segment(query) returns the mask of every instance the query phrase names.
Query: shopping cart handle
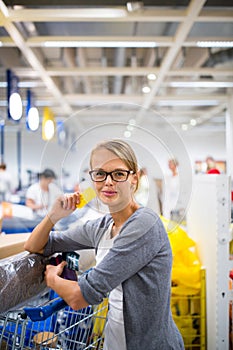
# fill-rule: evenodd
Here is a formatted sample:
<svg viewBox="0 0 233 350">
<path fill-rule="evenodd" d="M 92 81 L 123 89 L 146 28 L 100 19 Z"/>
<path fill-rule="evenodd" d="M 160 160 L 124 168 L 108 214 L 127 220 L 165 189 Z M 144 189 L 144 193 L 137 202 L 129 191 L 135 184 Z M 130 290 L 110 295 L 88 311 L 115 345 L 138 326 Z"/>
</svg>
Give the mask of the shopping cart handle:
<svg viewBox="0 0 233 350">
<path fill-rule="evenodd" d="M 57 298 L 52 302 L 47 305 L 42 306 L 38 307 L 28 307 L 24 308 L 24 311 L 25 313 L 33 322 L 45 320 L 46 319 L 54 313 L 66 307 L 68 305 L 67 304 L 63 299 L 59 298 Z"/>
</svg>

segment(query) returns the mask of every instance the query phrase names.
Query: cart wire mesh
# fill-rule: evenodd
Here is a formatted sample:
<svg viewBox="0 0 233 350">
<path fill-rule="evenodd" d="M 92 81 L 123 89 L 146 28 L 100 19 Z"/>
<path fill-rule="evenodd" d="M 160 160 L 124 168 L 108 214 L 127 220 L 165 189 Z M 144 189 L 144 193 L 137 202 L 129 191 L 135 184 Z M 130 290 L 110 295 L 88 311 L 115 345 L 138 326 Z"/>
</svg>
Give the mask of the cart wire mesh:
<svg viewBox="0 0 233 350">
<path fill-rule="evenodd" d="M 42 321 L 32 321 L 24 312 L 24 307 L 17 310 L 12 310 L 4 314 L 0 315 L 0 350 L 18 350 L 37 349 L 48 350 L 52 349 L 69 350 L 102 349 L 104 340 L 104 329 L 106 321 L 108 309 L 108 300 L 106 298 L 99 306 L 89 306 L 81 310 L 75 311 L 68 306 L 54 313 Z M 34 301 L 28 306 L 37 308 L 38 305 L 48 305 L 56 298 L 56 294 L 51 290 Z"/>
</svg>

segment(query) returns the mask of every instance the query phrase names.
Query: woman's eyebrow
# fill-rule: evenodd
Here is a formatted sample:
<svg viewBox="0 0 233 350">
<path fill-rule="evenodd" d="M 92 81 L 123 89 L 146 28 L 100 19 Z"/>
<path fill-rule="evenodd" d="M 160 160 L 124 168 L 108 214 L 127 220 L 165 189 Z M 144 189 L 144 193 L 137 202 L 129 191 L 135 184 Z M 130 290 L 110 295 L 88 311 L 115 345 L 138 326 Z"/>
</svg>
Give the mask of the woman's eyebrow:
<svg viewBox="0 0 233 350">
<path fill-rule="evenodd" d="M 128 171 L 128 169 L 122 168 L 116 168 L 111 171 L 126 170 Z M 100 170 L 105 171 L 103 168 L 95 168 L 92 170 Z"/>
</svg>

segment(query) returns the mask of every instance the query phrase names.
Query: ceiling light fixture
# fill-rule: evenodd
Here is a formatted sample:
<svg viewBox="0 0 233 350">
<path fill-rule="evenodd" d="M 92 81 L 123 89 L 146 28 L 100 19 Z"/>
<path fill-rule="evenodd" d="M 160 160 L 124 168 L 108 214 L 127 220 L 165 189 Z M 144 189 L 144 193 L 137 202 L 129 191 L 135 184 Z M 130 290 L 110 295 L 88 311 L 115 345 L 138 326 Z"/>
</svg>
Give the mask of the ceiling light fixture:
<svg viewBox="0 0 233 350">
<path fill-rule="evenodd" d="M 188 129 L 188 125 L 187 124 L 183 124 L 182 123 L 181 128 L 183 131 L 187 131 Z"/>
<path fill-rule="evenodd" d="M 7 69 L 7 103 L 8 101 L 7 110 L 8 118 L 13 120 L 18 122 L 21 118 L 23 113 L 23 105 L 21 97 L 19 93 L 19 86 L 18 88 L 19 81 L 18 77 L 9 69 Z"/>
<path fill-rule="evenodd" d="M 113 18 L 124 17 L 128 16 L 128 13 L 126 9 L 122 8 L 102 8 L 98 7 L 100 8 L 80 8 L 77 13 L 75 10 L 74 12 L 67 10 L 69 12 L 66 12 L 66 16 L 70 18 L 76 17 L 77 18 L 100 18 L 98 19 L 107 18 Z M 62 18 L 65 14 L 61 11 L 60 10 L 60 15 Z"/>
<path fill-rule="evenodd" d="M 43 117 L 42 122 L 42 139 L 47 141 L 52 139 L 54 137 L 55 131 L 55 120 L 54 116 L 52 112 L 48 107 L 44 107 Z"/>
<path fill-rule="evenodd" d="M 192 126 L 196 126 L 197 124 L 197 123 L 196 119 L 191 119 L 190 122 L 191 127 Z"/>
<path fill-rule="evenodd" d="M 29 90 L 27 90 L 27 98 L 26 117 L 26 125 L 28 129 L 32 131 L 36 131 L 39 127 L 40 119 L 38 110 L 35 105 L 35 101 L 34 94 Z"/>
<path fill-rule="evenodd" d="M 136 124 L 136 120 L 134 119 L 130 119 L 129 121 L 129 125 L 134 125 L 135 127 Z"/>
<path fill-rule="evenodd" d="M 9 113 L 12 119 L 16 121 L 18 121 L 22 116 L 23 110 L 22 101 L 21 97 L 18 92 L 14 92 L 10 95 L 9 100 Z"/>
<path fill-rule="evenodd" d="M 144 85 L 142 88 L 142 92 L 145 94 L 149 93 L 151 90 L 151 89 L 148 85 Z"/>
<path fill-rule="evenodd" d="M 126 3 L 126 7 L 128 11 L 129 12 L 133 12 L 138 11 L 142 9 L 144 5 L 144 3 L 139 1 L 134 1 L 136 2 L 128 2 Z"/>
<path fill-rule="evenodd" d="M 121 48 L 153 48 L 157 47 L 157 43 L 153 41 L 45 41 L 44 44 L 45 47 L 74 47 L 95 48 L 116 48 L 120 47 Z"/>
<path fill-rule="evenodd" d="M 148 80 L 152 80 L 153 81 L 157 79 L 157 76 L 153 73 L 151 73 L 147 75 Z"/>
<path fill-rule="evenodd" d="M 175 82 L 169 82 L 168 85 L 169 87 L 180 88 L 228 88 L 233 87 L 233 82 L 212 81 L 179 81 Z"/>
<path fill-rule="evenodd" d="M 192 100 L 162 100 L 157 102 L 157 106 L 158 105 L 162 107 L 173 106 L 211 106 L 217 106 L 219 103 L 219 101 L 215 100 L 194 100 L 190 99 Z"/>
<path fill-rule="evenodd" d="M 126 138 L 130 138 L 131 136 L 131 132 L 127 130 L 127 131 L 124 132 L 124 137 Z"/>
<path fill-rule="evenodd" d="M 18 87 L 21 88 L 34 88 L 39 87 L 43 84 L 41 82 L 35 81 L 26 81 L 20 82 L 20 80 L 18 83 Z M 6 88 L 7 86 L 7 82 L 0 82 L 0 88 Z"/>
<path fill-rule="evenodd" d="M 36 131 L 38 129 L 39 125 L 39 119 L 40 121 L 38 109 L 35 107 L 31 107 L 28 112 L 27 117 L 27 125 L 28 129 L 32 131 Z"/>
<path fill-rule="evenodd" d="M 214 41 L 197 41 L 196 46 L 201 47 L 208 48 L 206 47 L 221 48 L 229 48 L 233 47 L 233 41 L 216 41 L 212 40 Z"/>
</svg>

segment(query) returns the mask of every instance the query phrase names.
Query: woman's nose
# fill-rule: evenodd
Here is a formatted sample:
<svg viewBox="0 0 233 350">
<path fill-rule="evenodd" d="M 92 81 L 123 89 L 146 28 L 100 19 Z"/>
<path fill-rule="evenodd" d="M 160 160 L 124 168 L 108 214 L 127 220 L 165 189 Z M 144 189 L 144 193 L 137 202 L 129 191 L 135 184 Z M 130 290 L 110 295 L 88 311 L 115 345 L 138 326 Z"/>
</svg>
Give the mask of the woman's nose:
<svg viewBox="0 0 233 350">
<path fill-rule="evenodd" d="M 109 183 L 112 184 L 113 182 L 112 178 L 110 174 L 107 174 L 107 176 L 105 180 L 105 183 Z"/>
</svg>

